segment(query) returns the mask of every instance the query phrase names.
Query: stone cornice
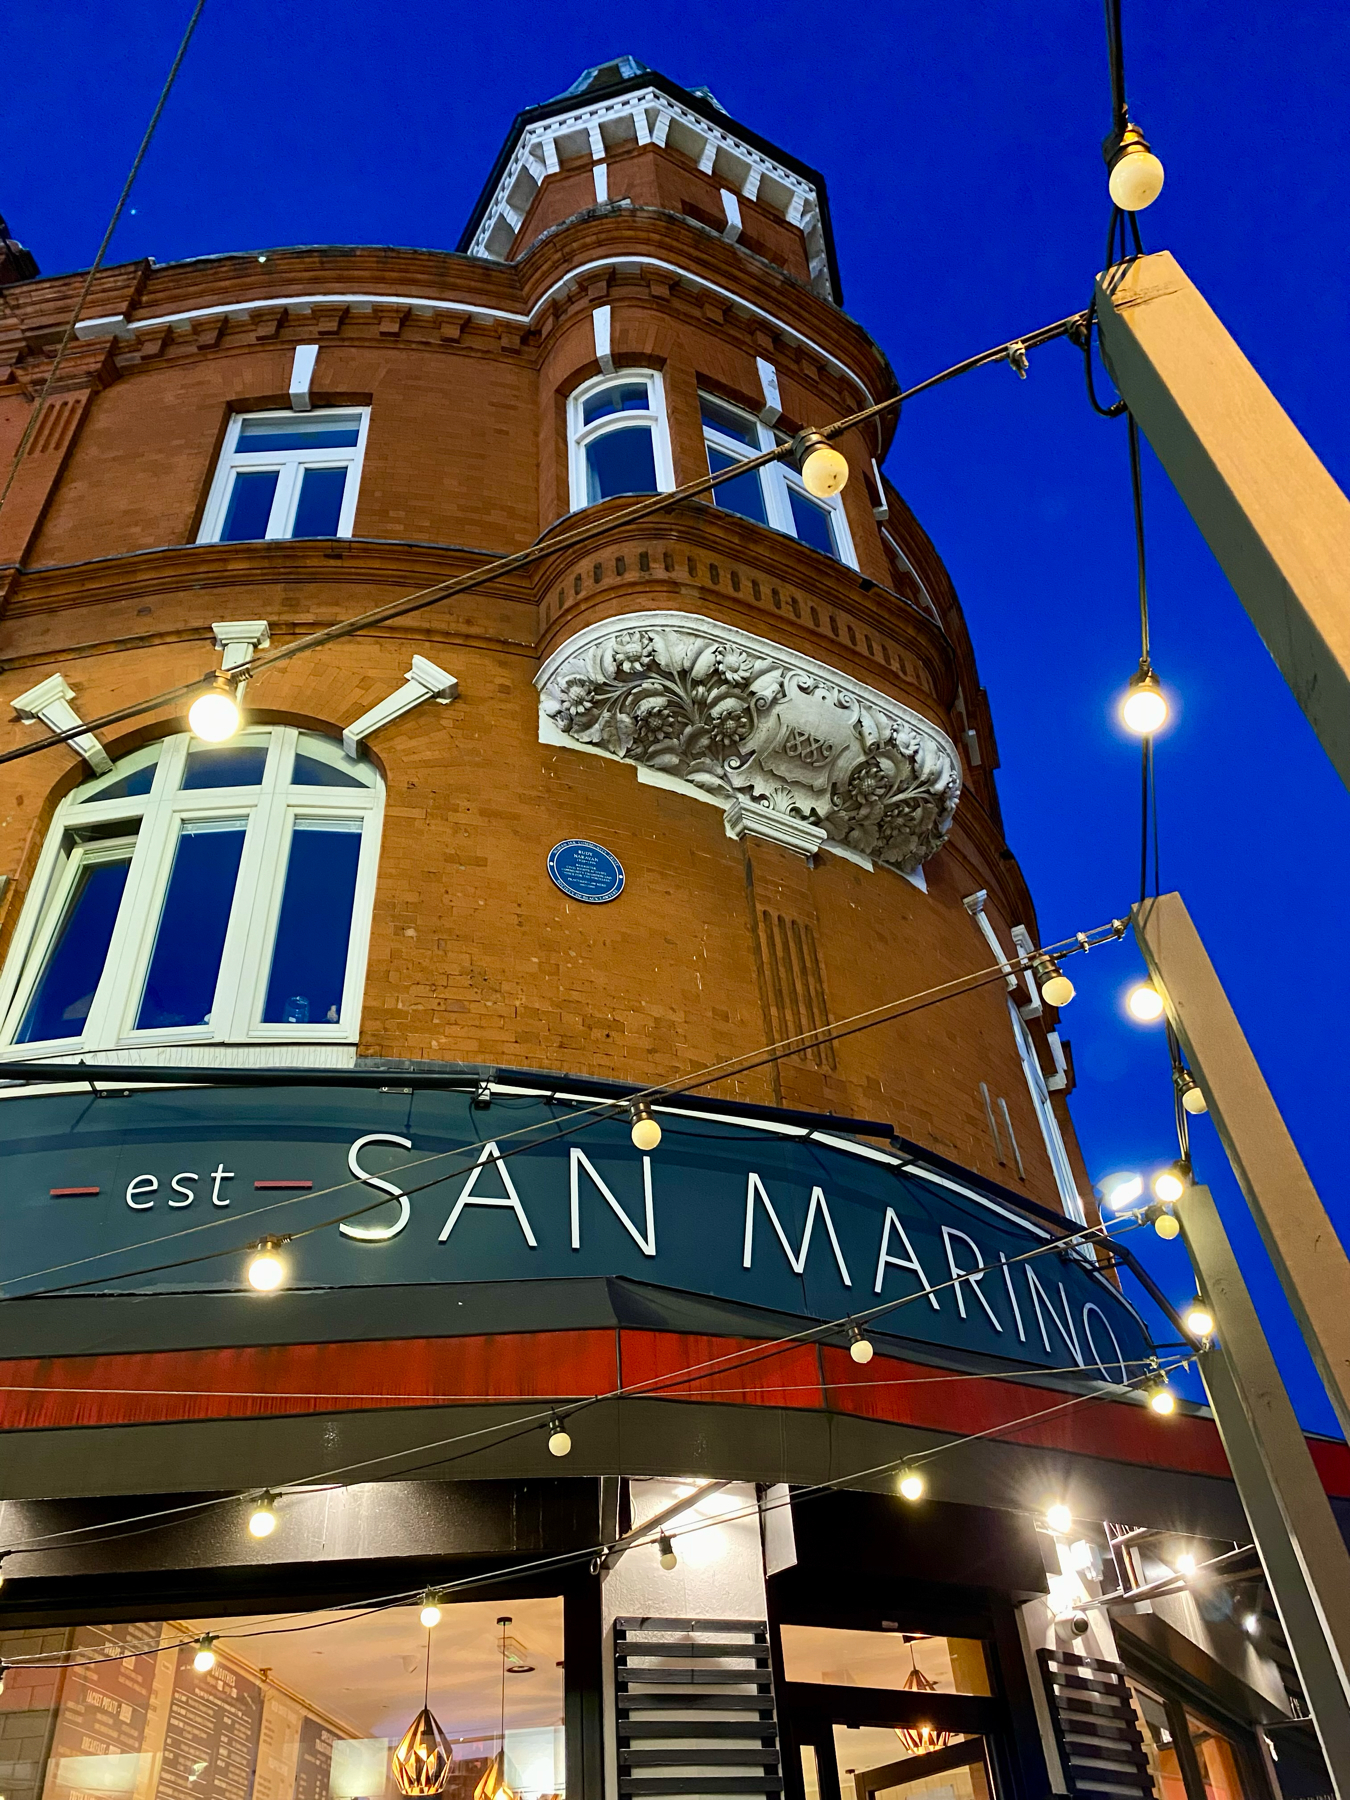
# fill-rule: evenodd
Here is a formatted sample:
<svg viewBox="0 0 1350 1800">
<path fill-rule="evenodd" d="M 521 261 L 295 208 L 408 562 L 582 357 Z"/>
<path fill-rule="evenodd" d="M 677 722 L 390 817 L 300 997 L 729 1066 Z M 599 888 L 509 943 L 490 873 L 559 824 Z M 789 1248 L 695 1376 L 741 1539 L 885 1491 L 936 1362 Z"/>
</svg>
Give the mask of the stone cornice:
<svg viewBox="0 0 1350 1800">
<path fill-rule="evenodd" d="M 549 658 L 538 675 L 542 730 L 690 784 L 725 804 L 730 834 L 753 833 L 807 854 L 827 841 L 904 873 L 915 872 L 946 841 L 960 793 L 960 765 L 954 745 L 935 726 L 897 701 L 805 655 L 710 618 L 677 612 L 645 612 L 601 621 L 574 635 Z"/>
</svg>

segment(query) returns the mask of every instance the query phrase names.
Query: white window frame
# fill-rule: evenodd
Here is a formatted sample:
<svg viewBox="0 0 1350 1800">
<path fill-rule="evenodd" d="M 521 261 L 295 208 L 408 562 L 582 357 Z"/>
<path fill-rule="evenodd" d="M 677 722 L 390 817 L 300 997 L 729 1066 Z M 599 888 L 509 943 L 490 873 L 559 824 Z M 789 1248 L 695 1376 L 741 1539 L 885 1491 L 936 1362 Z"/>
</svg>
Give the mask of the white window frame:
<svg viewBox="0 0 1350 1800">
<path fill-rule="evenodd" d="M 781 461 L 759 470 L 769 527 L 793 538 L 798 537 L 789 496 L 793 490 L 829 516 L 831 531 L 838 553 L 837 560 L 846 567 L 858 569 L 858 562 L 841 495 L 822 500 L 809 495 L 796 470 Z M 700 421 L 705 449 L 710 447 L 740 462 L 782 444 L 784 437 L 747 410 L 708 390 L 699 389 Z M 702 417 L 702 404 L 705 400 L 736 415 L 757 438 L 757 450 L 719 430 Z M 715 493 L 707 497 L 715 503 Z"/>
<path fill-rule="evenodd" d="M 657 492 L 673 492 L 675 481 L 670 445 L 664 381 L 659 370 L 626 368 L 588 380 L 567 397 L 571 511 L 579 511 L 593 504 L 587 497 L 586 449 L 590 443 L 614 430 L 645 423 L 651 427 Z M 588 426 L 584 422 L 584 403 L 605 388 L 635 384 L 645 380 L 651 404 L 647 409 L 612 413 Z"/>
<path fill-rule="evenodd" d="M 279 472 L 265 539 L 290 539 L 305 469 L 345 467 L 347 474 L 336 537 L 352 537 L 370 416 L 370 407 L 344 406 L 300 412 L 291 411 L 236 413 L 231 418 L 211 486 L 198 535 L 198 544 L 219 542 L 236 472 Z M 278 428 L 322 421 L 326 414 L 359 415 L 358 441 L 354 447 L 303 449 L 265 453 L 241 452 L 238 447 L 244 421 L 274 423 Z"/>
<path fill-rule="evenodd" d="M 1030 1032 L 1011 997 L 1008 1006 L 1014 1035 L 1036 1115 L 1065 1213 L 1079 1225 L 1086 1224 L 1085 1208 L 1077 1187 L 1069 1157 Z"/>
<path fill-rule="evenodd" d="M 354 1043 L 358 1040 L 383 818 L 384 784 L 371 763 L 361 765 L 371 785 L 294 787 L 290 780 L 296 748 L 328 750 L 336 766 L 351 766 L 339 743 L 293 727 L 247 729 L 234 743 L 267 743 L 262 782 L 252 787 L 181 789 L 186 760 L 194 741 L 188 733 L 162 740 L 152 786 L 145 795 L 102 802 L 87 796 L 152 760 L 154 745 L 119 761 L 112 776 L 84 783 L 59 803 L 0 978 L 0 1042 L 10 1059 L 72 1056 L 90 1050 L 136 1049 L 166 1044 Z M 361 819 L 362 844 L 357 869 L 340 1018 L 295 1024 L 263 1023 L 262 1018 L 292 834 L 297 819 Z M 217 980 L 210 1024 L 135 1029 L 182 820 L 245 818 L 245 836 Z M 14 1043 L 82 866 L 134 838 L 135 849 L 100 980 L 81 1035 Z M 71 846 L 71 829 L 123 823 L 130 827 L 124 837 Z"/>
</svg>

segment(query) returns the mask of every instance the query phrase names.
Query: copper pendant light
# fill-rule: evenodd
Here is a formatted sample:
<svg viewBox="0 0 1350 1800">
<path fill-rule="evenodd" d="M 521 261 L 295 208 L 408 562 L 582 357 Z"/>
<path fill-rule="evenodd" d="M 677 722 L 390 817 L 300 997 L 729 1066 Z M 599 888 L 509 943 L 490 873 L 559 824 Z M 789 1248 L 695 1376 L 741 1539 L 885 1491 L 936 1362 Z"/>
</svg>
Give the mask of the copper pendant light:
<svg viewBox="0 0 1350 1800">
<path fill-rule="evenodd" d="M 502 1627 L 501 1654 L 501 1703 L 500 1748 L 483 1772 L 474 1790 L 473 1800 L 520 1800 L 505 1778 L 505 1683 L 507 1659 L 506 1627 L 513 1621 L 510 1616 L 498 1617 L 497 1623 Z"/>
<path fill-rule="evenodd" d="M 448 1738 L 429 1708 L 429 1671 L 431 1636 L 428 1628 L 424 1704 L 393 1753 L 392 1759 L 394 1780 L 400 1792 L 409 1797 L 435 1796 L 442 1791 L 451 1771 L 453 1752 Z"/>
<path fill-rule="evenodd" d="M 939 1750 L 948 1746 L 957 1734 L 935 1728 L 927 1723 L 911 1727 L 896 1727 L 896 1734 L 909 1753 L 916 1755 Z M 905 1691 L 926 1694 L 937 1693 L 937 1684 L 918 1669 L 914 1646 L 911 1640 L 912 1670 L 903 1683 Z"/>
</svg>

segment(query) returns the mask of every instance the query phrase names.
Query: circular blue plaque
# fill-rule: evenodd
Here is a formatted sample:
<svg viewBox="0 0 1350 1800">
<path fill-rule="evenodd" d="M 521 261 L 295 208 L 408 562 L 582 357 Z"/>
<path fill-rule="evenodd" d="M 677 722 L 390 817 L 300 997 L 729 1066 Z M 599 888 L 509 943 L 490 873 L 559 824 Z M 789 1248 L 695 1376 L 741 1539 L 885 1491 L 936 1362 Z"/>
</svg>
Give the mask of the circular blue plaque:
<svg viewBox="0 0 1350 1800">
<path fill-rule="evenodd" d="M 548 857 L 548 872 L 555 885 L 569 897 L 582 902 L 600 904 L 616 899 L 623 890 L 625 879 L 624 870 L 615 856 L 601 846 L 586 840 L 565 840 L 554 846 Z"/>
</svg>

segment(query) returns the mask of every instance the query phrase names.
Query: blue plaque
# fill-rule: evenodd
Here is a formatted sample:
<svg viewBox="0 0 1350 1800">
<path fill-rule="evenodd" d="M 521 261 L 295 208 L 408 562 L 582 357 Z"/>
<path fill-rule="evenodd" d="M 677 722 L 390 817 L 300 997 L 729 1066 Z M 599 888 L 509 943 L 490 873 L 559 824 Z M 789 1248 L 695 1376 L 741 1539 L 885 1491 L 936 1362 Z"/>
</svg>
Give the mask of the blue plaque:
<svg viewBox="0 0 1350 1800">
<path fill-rule="evenodd" d="M 625 879 L 624 870 L 615 856 L 598 844 L 585 840 L 564 840 L 552 848 L 548 858 L 548 872 L 555 885 L 569 897 L 582 902 L 600 904 L 616 899 L 623 890 Z"/>
</svg>

